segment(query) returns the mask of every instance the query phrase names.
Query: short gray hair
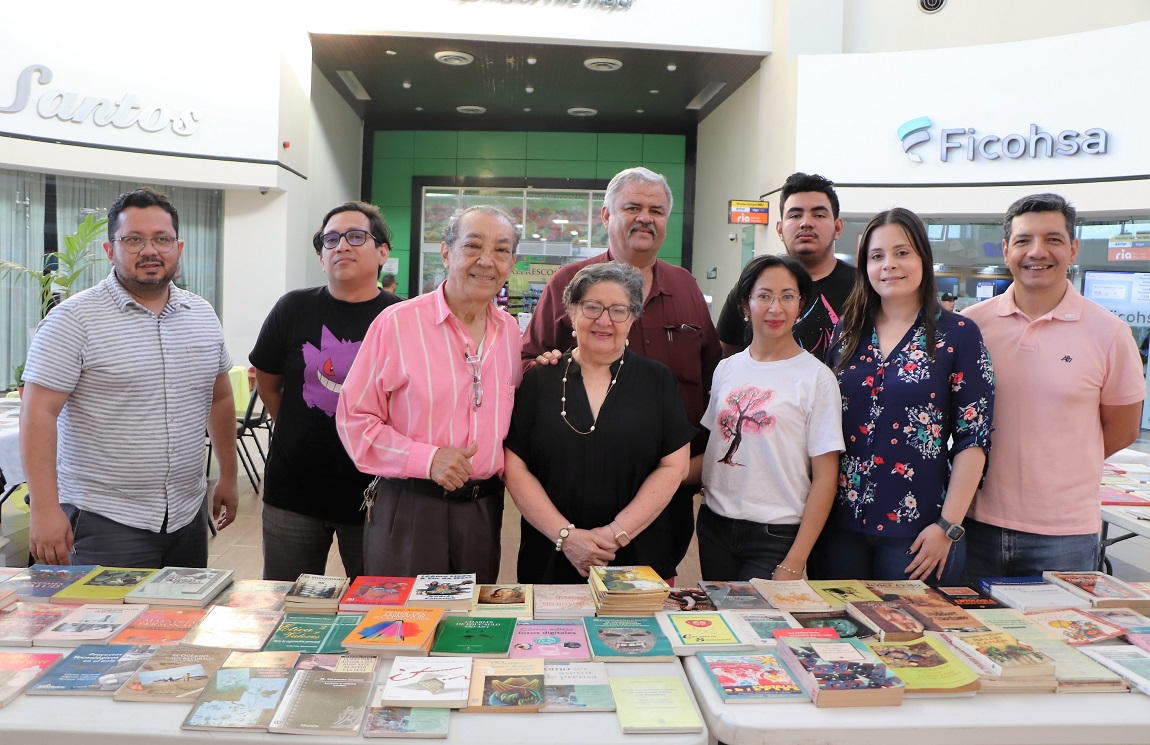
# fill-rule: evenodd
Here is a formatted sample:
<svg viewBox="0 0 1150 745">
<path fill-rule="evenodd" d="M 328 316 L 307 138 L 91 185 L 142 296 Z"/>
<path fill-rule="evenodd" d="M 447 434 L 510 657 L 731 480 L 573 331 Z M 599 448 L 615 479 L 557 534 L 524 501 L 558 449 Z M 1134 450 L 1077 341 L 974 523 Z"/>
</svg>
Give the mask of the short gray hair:
<svg viewBox="0 0 1150 745">
<path fill-rule="evenodd" d="M 611 179 L 606 191 L 604 201 L 609 213 L 616 212 L 618 194 L 625 186 L 634 183 L 657 185 L 663 188 L 667 197 L 666 211 L 668 215 L 672 211 L 673 203 L 673 195 L 665 176 L 643 167 L 633 167 L 620 172 Z"/>
<path fill-rule="evenodd" d="M 592 287 L 603 282 L 611 282 L 619 285 L 627 292 L 632 318 L 637 319 L 642 314 L 644 282 L 641 272 L 633 266 L 622 262 L 610 261 L 610 262 L 590 264 L 579 270 L 566 287 L 563 293 L 563 302 L 569 313 L 576 304 L 581 302 Z"/>
<path fill-rule="evenodd" d="M 474 213 L 487 214 L 505 220 L 511 227 L 514 234 L 512 252 L 516 252 L 522 233 L 511 216 L 505 211 L 497 207 L 489 205 L 477 205 L 469 207 L 457 209 L 452 215 L 447 226 L 443 229 L 443 242 L 451 249 L 459 238 L 459 226 L 465 216 Z"/>
</svg>

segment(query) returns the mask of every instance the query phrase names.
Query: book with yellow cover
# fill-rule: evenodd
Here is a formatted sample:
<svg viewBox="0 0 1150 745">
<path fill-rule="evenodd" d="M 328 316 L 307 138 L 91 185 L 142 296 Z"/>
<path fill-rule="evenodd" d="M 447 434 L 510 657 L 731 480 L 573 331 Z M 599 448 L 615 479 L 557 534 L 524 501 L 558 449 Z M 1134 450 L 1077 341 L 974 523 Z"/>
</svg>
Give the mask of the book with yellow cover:
<svg viewBox="0 0 1150 745">
<path fill-rule="evenodd" d="M 807 580 L 808 585 L 821 597 L 829 603 L 832 610 L 846 610 L 846 603 L 861 602 L 875 602 L 883 599 L 873 592 L 861 580 Z"/>
<path fill-rule="evenodd" d="M 537 712 L 544 704 L 545 666 L 543 658 L 522 658 L 518 659 L 474 659 L 467 706 L 462 712 L 494 712 L 498 713 Z"/>
<path fill-rule="evenodd" d="M 988 667 L 996 674 L 1004 677 L 1019 676 L 1055 676 L 1055 664 L 1052 659 L 1012 635 L 1002 631 L 992 631 L 984 633 L 954 633 L 952 638 L 957 647 Z"/>
<path fill-rule="evenodd" d="M 365 614 L 362 620 L 342 641 L 346 651 L 392 658 L 397 655 L 428 655 L 436 628 L 445 613 L 444 608 L 418 607 L 397 608 L 383 607 L 372 609 Z"/>
<path fill-rule="evenodd" d="M 656 612 L 656 618 L 662 631 L 670 641 L 675 654 L 685 656 L 701 651 L 748 651 L 755 648 L 751 640 L 742 638 L 736 630 L 736 624 L 732 617 L 733 611 L 714 611 L 710 612 Z"/>
<path fill-rule="evenodd" d="M 159 573 L 160 569 L 110 567 L 99 566 L 80 580 L 52 595 L 51 602 L 60 604 L 123 603 L 125 596 L 139 585 Z"/>
<path fill-rule="evenodd" d="M 703 731 L 703 724 L 681 678 L 677 676 L 648 676 L 644 677 L 611 677 L 609 681 L 616 704 L 617 716 L 624 734 L 653 733 L 699 733 Z"/>
<path fill-rule="evenodd" d="M 918 639 L 902 642 L 869 641 L 865 642 L 886 666 L 904 682 L 906 695 L 971 695 L 980 689 L 979 674 L 966 664 L 943 642 L 932 636 L 925 636 Z"/>
</svg>

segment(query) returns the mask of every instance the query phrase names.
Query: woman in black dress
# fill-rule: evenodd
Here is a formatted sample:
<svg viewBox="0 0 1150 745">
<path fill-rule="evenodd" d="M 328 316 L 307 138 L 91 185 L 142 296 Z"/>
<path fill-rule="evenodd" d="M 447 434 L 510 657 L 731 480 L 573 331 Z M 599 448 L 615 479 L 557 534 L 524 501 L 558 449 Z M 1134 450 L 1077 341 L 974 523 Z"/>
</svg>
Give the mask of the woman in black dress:
<svg viewBox="0 0 1150 745">
<path fill-rule="evenodd" d="M 686 415 L 678 387 L 670 368 L 626 349 L 629 328 L 642 311 L 643 278 L 638 270 L 624 263 L 590 264 L 577 273 L 564 292 L 564 302 L 574 329 L 577 346 L 554 365 L 537 365 L 526 373 L 516 396 L 510 431 L 505 441 L 505 482 L 523 517 L 517 579 L 524 583 L 569 583 L 583 581 L 590 565 L 651 565 L 664 579 L 675 576 L 671 520 L 663 511 L 688 471 L 690 441 L 696 432 Z"/>
</svg>

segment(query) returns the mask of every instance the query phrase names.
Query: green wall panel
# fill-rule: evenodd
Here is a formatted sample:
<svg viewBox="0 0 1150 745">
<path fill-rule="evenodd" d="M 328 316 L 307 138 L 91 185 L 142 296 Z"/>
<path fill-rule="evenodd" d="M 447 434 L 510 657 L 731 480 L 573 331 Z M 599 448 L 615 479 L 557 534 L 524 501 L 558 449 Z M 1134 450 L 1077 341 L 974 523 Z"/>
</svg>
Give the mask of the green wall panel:
<svg viewBox="0 0 1150 745">
<path fill-rule="evenodd" d="M 415 133 L 411 131 L 376 131 L 374 139 L 374 158 L 382 158 L 411 157 L 414 153 L 414 145 Z"/>
<path fill-rule="evenodd" d="M 642 158 L 643 164 L 660 163 L 681 163 L 685 162 L 686 144 L 685 136 L 679 135 L 643 135 L 643 153 Z"/>
<path fill-rule="evenodd" d="M 660 258 L 666 259 L 665 253 L 669 256 L 681 256 L 682 252 L 683 222 L 683 218 L 681 214 L 673 214 L 668 217 L 666 238 L 665 239 L 663 248 L 660 249 Z"/>
<path fill-rule="evenodd" d="M 478 159 L 462 158 L 457 161 L 457 175 L 463 177 L 514 177 L 523 178 L 526 174 L 526 160 L 498 159 Z"/>
<path fill-rule="evenodd" d="M 527 159 L 541 160 L 595 161 L 597 157 L 597 135 L 590 133 L 569 133 L 531 132 L 527 135 Z"/>
<path fill-rule="evenodd" d="M 596 165 L 596 178 L 609 180 L 621 171 L 634 166 L 634 163 L 618 161 L 599 161 Z"/>
<path fill-rule="evenodd" d="M 411 205 L 411 184 L 413 173 L 413 160 L 409 158 L 378 158 L 373 166 L 372 190 L 374 203 L 384 202 L 391 205 Z"/>
<path fill-rule="evenodd" d="M 625 167 L 641 165 L 643 161 L 643 134 L 618 134 L 604 133 L 598 135 L 598 151 L 597 158 L 600 162 L 607 161 L 616 161 L 628 163 Z"/>
<path fill-rule="evenodd" d="M 591 179 L 596 178 L 596 164 L 592 162 L 553 160 L 527 160 L 526 165 L 526 176 L 537 178 L 558 178 Z"/>
<path fill-rule="evenodd" d="M 453 180 L 456 174 L 457 162 L 456 158 L 416 158 L 413 162 L 413 175 L 418 176 L 446 177 Z"/>
<path fill-rule="evenodd" d="M 493 160 L 500 159 L 527 159 L 527 132 L 488 132 L 464 131 L 458 133 L 458 152 L 460 156 Z"/>
<path fill-rule="evenodd" d="M 458 133 L 454 131 L 415 131 L 413 156 L 417 158 L 448 158 L 455 159 L 458 155 Z"/>
</svg>

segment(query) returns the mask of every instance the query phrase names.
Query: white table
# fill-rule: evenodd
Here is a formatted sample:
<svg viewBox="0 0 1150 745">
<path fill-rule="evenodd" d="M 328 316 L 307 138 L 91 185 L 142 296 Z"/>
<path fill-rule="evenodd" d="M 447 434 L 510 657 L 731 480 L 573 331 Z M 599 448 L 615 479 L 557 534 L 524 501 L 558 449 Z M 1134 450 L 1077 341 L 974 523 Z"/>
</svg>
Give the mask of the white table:
<svg viewBox="0 0 1150 745">
<path fill-rule="evenodd" d="M 1078 745 L 1150 745 L 1150 697 L 1139 693 L 1047 694 L 978 694 L 974 697 L 905 699 L 901 707 L 818 709 L 812 703 L 724 704 L 696 658 L 684 658 L 684 666 L 713 739 L 729 745 L 811 745 L 818 743 L 849 743 L 853 745 Z"/>
<path fill-rule="evenodd" d="M 239 732 L 196 732 L 179 730 L 191 707 L 184 704 L 117 702 L 108 697 L 22 695 L 0 710 L 0 744 L 9 745 L 162 745 L 167 742 L 248 745 L 259 742 L 287 745 L 338 744 L 352 742 L 398 742 L 393 738 L 372 738 L 326 737 Z M 421 743 L 440 742 L 474 745 L 703 745 L 710 743 L 706 729 L 699 734 L 623 735 L 614 712 L 503 714 L 464 714 L 452 711 L 447 740 L 414 740 Z M 679 662 L 658 663 L 609 663 L 609 677 L 675 675 L 687 680 Z M 383 659 L 381 667 L 389 668 L 390 662 Z"/>
<path fill-rule="evenodd" d="M 1112 574 L 1106 555 L 1107 548 L 1116 543 L 1137 537 L 1145 537 L 1150 538 L 1150 520 L 1141 520 L 1133 517 L 1126 512 L 1126 508 L 1119 506 L 1105 506 L 1101 507 L 1102 523 L 1100 538 L 1101 543 L 1099 569 Z M 1128 532 L 1113 538 L 1109 537 L 1109 531 L 1111 524 Z"/>
</svg>

